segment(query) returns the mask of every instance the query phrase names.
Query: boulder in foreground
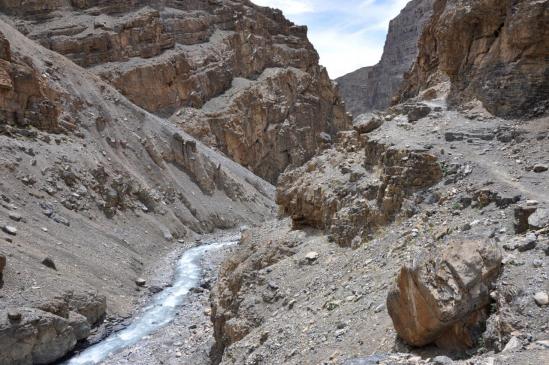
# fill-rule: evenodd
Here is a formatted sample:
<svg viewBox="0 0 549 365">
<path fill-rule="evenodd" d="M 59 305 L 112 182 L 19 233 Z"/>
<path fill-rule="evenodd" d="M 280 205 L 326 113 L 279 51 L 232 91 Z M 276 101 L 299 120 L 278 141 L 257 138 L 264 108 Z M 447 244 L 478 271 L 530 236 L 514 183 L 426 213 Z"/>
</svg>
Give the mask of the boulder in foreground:
<svg viewBox="0 0 549 365">
<path fill-rule="evenodd" d="M 491 287 L 500 273 L 502 257 L 500 250 L 495 243 L 482 240 L 453 241 L 442 250 L 413 260 L 412 264 L 402 267 L 395 285 L 391 290 L 387 299 L 387 307 L 398 335 L 407 343 L 413 346 L 422 346 L 434 343 L 441 348 L 460 350 L 473 346 L 487 315 Z"/>
<path fill-rule="evenodd" d="M 0 365 L 47 364 L 57 360 L 73 349 L 77 341 L 74 330 L 67 319 L 58 316 L 38 309 L 20 308 L 18 312 L 20 316 L 16 319 L 12 316 L 8 317 L 7 311 L 0 311 L 0 346 L 1 352 Z"/>
</svg>

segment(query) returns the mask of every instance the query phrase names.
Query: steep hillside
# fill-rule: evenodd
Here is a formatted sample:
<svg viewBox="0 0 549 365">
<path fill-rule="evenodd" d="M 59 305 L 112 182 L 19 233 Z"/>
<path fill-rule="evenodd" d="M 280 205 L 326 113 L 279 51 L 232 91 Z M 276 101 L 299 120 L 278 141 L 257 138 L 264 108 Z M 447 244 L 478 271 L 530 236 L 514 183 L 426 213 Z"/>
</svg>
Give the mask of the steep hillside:
<svg viewBox="0 0 549 365">
<path fill-rule="evenodd" d="M 9 15 L 6 19 L 30 38 L 50 49 L 66 56 L 113 85 L 133 103 L 161 116 L 173 115 L 172 121 L 205 143 L 220 150 L 236 161 L 272 183 L 288 165 L 299 166 L 308 159 L 339 130 L 349 127 L 349 121 L 326 71 L 318 65 L 318 55 L 306 37 L 307 29 L 287 21 L 280 11 L 256 6 L 247 0 L 231 1 L 165 1 L 155 0 L 115 3 L 107 1 L 50 1 L 19 5 L 19 2 L 5 1 L 0 4 L 0 10 Z"/>
<path fill-rule="evenodd" d="M 373 66 L 362 68 L 341 77 L 336 80 L 339 86 L 342 97 L 345 102 L 347 110 L 355 116 L 374 110 L 384 110 L 390 105 L 400 88 L 405 74 L 410 68 L 416 59 L 418 52 L 417 43 L 425 24 L 432 14 L 434 0 L 414 0 L 409 2 L 396 18 L 390 22 L 389 28 L 382 57 L 379 63 Z"/>
<path fill-rule="evenodd" d="M 545 0 L 485 0 L 481 1 L 459 0 L 437 0 L 434 6 L 435 12 L 420 40 L 418 58 L 411 72 L 408 76 L 402 92 L 403 100 L 415 95 L 440 81 L 440 76 L 449 77 L 452 84 L 448 100 L 451 105 L 458 106 L 472 100 L 480 100 L 488 111 L 496 115 L 509 118 L 534 117 L 547 113 L 549 96 L 549 70 L 547 66 L 547 60 L 549 56 L 549 2 Z"/>
<path fill-rule="evenodd" d="M 548 177 L 549 155 L 549 118 L 510 122 L 492 116 L 481 108 L 462 113 L 446 110 L 441 99 L 428 115 L 412 123 L 407 120 L 410 106 L 400 106 L 380 115 L 384 121 L 377 129 L 363 134 L 342 132 L 334 148 L 326 150 L 299 169 L 284 174 L 277 189 L 277 202 L 290 218 L 247 231 L 239 250 L 222 265 L 219 280 L 211 295 L 212 311 L 216 340 L 212 358 L 222 364 L 408 364 L 540 364 L 549 361 L 547 329 L 548 315 L 549 193 Z"/>
<path fill-rule="evenodd" d="M 0 22 L 0 229 L 0 295 L 0 364 L 26 363 L 31 355 L 34 362 L 49 362 L 63 355 L 80 339 L 89 335 L 89 325 L 94 325 L 107 313 L 111 321 L 132 312 L 135 298 L 141 295 L 135 280 L 153 270 L 163 256 L 179 247 L 178 240 L 192 241 L 198 234 L 259 222 L 272 216 L 274 190 L 271 185 L 227 158 L 209 149 L 170 123 L 135 106 L 108 84 L 61 56 L 39 46 L 3 22 Z"/>
</svg>

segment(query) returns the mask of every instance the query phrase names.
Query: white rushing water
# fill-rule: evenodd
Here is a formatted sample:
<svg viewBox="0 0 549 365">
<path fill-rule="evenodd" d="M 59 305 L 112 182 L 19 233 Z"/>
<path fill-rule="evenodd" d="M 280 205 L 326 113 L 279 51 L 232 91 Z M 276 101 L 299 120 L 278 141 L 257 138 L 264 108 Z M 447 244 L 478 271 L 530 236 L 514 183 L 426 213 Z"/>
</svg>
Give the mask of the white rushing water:
<svg viewBox="0 0 549 365">
<path fill-rule="evenodd" d="M 87 365 L 98 364 L 103 361 L 109 356 L 137 343 L 139 340 L 171 322 L 175 318 L 176 312 L 191 288 L 195 287 L 199 282 L 201 275 L 201 269 L 199 262 L 203 255 L 210 250 L 216 250 L 239 242 L 239 235 L 225 236 L 221 241 L 200 246 L 190 249 L 183 254 L 177 265 L 173 285 L 154 296 L 150 305 L 144 308 L 128 327 L 111 335 L 102 341 L 88 348 L 64 363 L 68 365 Z"/>
</svg>

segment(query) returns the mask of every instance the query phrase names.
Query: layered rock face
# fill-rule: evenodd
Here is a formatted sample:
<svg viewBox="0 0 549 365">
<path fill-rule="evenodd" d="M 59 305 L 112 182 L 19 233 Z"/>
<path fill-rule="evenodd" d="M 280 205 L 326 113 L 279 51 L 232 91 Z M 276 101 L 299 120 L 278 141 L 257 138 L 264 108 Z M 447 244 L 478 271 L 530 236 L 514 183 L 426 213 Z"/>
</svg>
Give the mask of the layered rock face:
<svg viewBox="0 0 549 365">
<path fill-rule="evenodd" d="M 319 79 L 304 71 L 292 68 L 268 68 L 255 80 L 235 79 L 230 89 L 222 95 L 208 101 L 199 112 L 186 110 L 171 118 L 176 123 L 193 135 L 224 152 L 234 160 L 260 176 L 274 183 L 286 167 L 294 168 L 300 166 L 322 147 L 331 143 L 332 137 L 338 130 L 348 128 L 348 119 L 343 110 L 323 101 L 322 97 L 336 102 L 338 98 L 325 71 L 321 72 Z M 317 95 L 317 90 L 324 90 L 321 99 Z"/>
<path fill-rule="evenodd" d="M 54 1 L 35 7 L 19 7 L 8 2 L 0 5 L 0 9 L 7 12 L 18 29 L 44 46 L 68 57 L 79 65 L 86 67 L 113 85 L 133 102 L 151 112 L 165 116 L 178 112 L 174 119 L 180 126 L 204 142 L 219 149 L 257 174 L 273 182 L 288 165 L 298 166 L 311 157 L 323 142 L 322 133 L 332 135 L 349 126 L 349 119 L 325 70 L 318 65 L 318 55 L 306 37 L 306 27 L 297 26 L 286 20 L 278 10 L 258 7 L 247 1 L 209 1 L 203 0 L 188 2 L 150 0 L 114 4 L 103 1 Z M 201 117 L 195 118 L 198 109 Z"/>
<path fill-rule="evenodd" d="M 435 12 L 420 40 L 418 58 L 405 84 L 401 97 L 403 99 L 413 96 L 437 82 L 439 75 L 447 75 L 452 83 L 449 98 L 449 103 L 455 106 L 474 99 L 480 100 L 488 111 L 496 115 L 506 117 L 534 117 L 545 113 L 548 109 L 549 91 L 549 68 L 547 64 L 549 53 L 549 10 L 547 1 L 526 0 L 522 1 L 470 0 L 437 0 L 434 6 Z"/>
<path fill-rule="evenodd" d="M 12 59 L 10 44 L 4 36 L 0 33 L 0 128 L 6 132 L 11 128 L 7 125 L 23 127 L 31 125 L 38 128 L 58 133 L 62 129 L 58 122 L 60 111 L 51 101 L 57 98 L 56 92 L 41 80 L 41 76 L 30 66 L 21 60 Z"/>
<path fill-rule="evenodd" d="M 382 57 L 379 63 L 374 66 L 362 68 L 341 77 L 336 80 L 340 88 L 341 95 L 345 102 L 347 110 L 356 116 L 374 110 L 382 110 L 387 108 L 401 87 L 404 77 L 416 59 L 418 52 L 417 43 L 425 24 L 432 14 L 434 0 L 414 0 L 409 2 L 396 18 L 390 22 L 388 34 L 386 40 Z"/>
<path fill-rule="evenodd" d="M 366 135 L 355 131 L 341 133 L 335 147 L 316 156 L 302 167 L 288 172 L 281 176 L 277 190 L 277 201 L 283 214 L 291 217 L 295 227 L 311 226 L 326 231 L 340 245 L 351 246 L 354 239 L 359 244 L 378 229 L 392 221 L 403 209 L 413 193 L 436 184 L 442 178 L 442 171 L 436 157 L 423 148 L 416 149 L 404 146 L 391 146 L 385 143 L 383 135 Z"/>
<path fill-rule="evenodd" d="M 435 342 L 439 347 L 451 349 L 464 349 L 472 347 L 482 330 L 482 324 L 487 318 L 491 291 L 497 278 L 500 274 L 502 255 L 496 243 L 477 241 L 451 242 L 448 247 L 428 257 L 416 258 L 410 266 L 404 266 L 399 273 L 396 283 L 388 295 L 387 306 L 397 332 L 402 339 L 413 346 L 422 346 Z"/>
</svg>

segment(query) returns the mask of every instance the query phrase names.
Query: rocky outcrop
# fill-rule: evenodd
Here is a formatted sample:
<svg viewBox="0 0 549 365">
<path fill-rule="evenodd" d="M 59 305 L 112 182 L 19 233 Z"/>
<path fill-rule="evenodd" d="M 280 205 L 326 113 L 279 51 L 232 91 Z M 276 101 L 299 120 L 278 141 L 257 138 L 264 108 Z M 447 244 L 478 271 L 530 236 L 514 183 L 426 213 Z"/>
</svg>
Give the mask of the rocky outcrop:
<svg viewBox="0 0 549 365">
<path fill-rule="evenodd" d="M 52 101 L 58 97 L 57 93 L 44 81 L 43 76 L 37 73 L 30 61 L 12 57 L 10 43 L 0 32 L 0 133 L 10 133 L 16 128 L 23 128 L 27 126 L 33 126 L 40 129 L 52 132 L 59 132 L 63 129 L 59 123 L 60 111 Z"/>
<path fill-rule="evenodd" d="M 436 157 L 426 150 L 392 146 L 385 144 L 383 134 L 374 136 L 355 132 L 341 132 L 334 148 L 328 149 L 307 163 L 303 167 L 289 171 L 282 175 L 277 188 L 277 202 L 280 206 L 282 214 L 292 218 L 295 227 L 311 226 L 326 231 L 339 245 L 350 246 L 355 238 L 359 243 L 373 234 L 376 230 L 392 221 L 401 211 L 406 202 L 414 192 L 427 188 L 437 183 L 442 178 L 442 171 Z"/>
<path fill-rule="evenodd" d="M 220 279 L 212 291 L 210 297 L 212 311 L 210 316 L 214 326 L 215 343 L 210 354 L 214 364 L 219 364 L 222 360 L 224 352 L 228 347 L 244 338 L 255 328 L 259 326 L 264 319 L 263 315 L 256 311 L 255 304 L 263 299 L 266 302 L 273 303 L 281 299 L 274 294 L 272 289 L 266 290 L 262 293 L 254 293 L 246 290 L 264 284 L 264 276 L 258 273 L 295 253 L 295 247 L 299 245 L 298 239 L 292 236 L 284 225 L 276 223 L 280 228 L 267 237 L 254 236 L 254 231 L 247 231 L 243 233 L 239 246 L 246 249 L 240 249 L 228 258 L 221 267 L 219 275 Z M 227 363 L 231 363 L 231 359 L 227 359 Z"/>
<path fill-rule="evenodd" d="M 89 293 L 77 293 L 69 292 L 63 295 L 36 303 L 34 308 L 24 308 L 0 310 L 0 365 L 6 365 L 49 364 L 63 357 L 72 350 L 78 341 L 86 339 L 90 334 L 91 329 L 99 320 L 105 316 L 106 306 L 106 300 L 105 296 Z"/>
<path fill-rule="evenodd" d="M 231 88 L 222 95 L 207 102 L 199 112 L 190 113 L 182 112 L 171 119 L 190 133 L 225 153 L 237 162 L 271 182 L 275 182 L 286 167 L 298 167 L 312 157 L 313 153 L 329 143 L 338 130 L 348 128 L 343 108 L 333 108 L 338 99 L 325 70 L 317 78 L 304 71 L 292 68 L 268 68 L 255 80 L 235 79 Z M 318 90 L 324 90 L 323 99 L 316 96 Z M 322 136 L 328 136 L 328 140 Z"/>
<path fill-rule="evenodd" d="M 0 365 L 16 365 L 49 364 L 59 359 L 75 347 L 77 339 L 73 329 L 67 319 L 38 309 L 24 308 L 15 311 L 0 310 L 0 346 L 1 352 Z"/>
<path fill-rule="evenodd" d="M 68 308 L 71 312 L 75 312 L 85 317 L 89 324 L 93 326 L 103 319 L 106 313 L 107 307 L 107 301 L 105 295 L 98 295 L 92 292 L 80 293 L 76 293 L 71 291 L 64 294 L 62 298 L 67 304 Z"/>
<path fill-rule="evenodd" d="M 217 148 L 272 183 L 287 166 L 298 166 L 311 157 L 324 142 L 321 132 L 333 137 L 338 130 L 349 128 L 350 120 L 325 69 L 318 65 L 318 55 L 306 37 L 307 27 L 297 26 L 285 19 L 280 11 L 256 6 L 248 1 L 214 1 L 200 0 L 189 2 L 148 0 L 115 5 L 100 1 L 65 2 L 53 1 L 35 11 L 30 6 L 20 10 L 11 2 L 0 4 L 0 9 L 9 13 L 14 24 L 29 37 L 50 49 L 66 56 L 111 83 L 134 103 L 151 112 L 164 116 L 178 112 L 172 119 L 185 130 L 205 143 Z"/>
<path fill-rule="evenodd" d="M 40 301 L 32 308 L 24 308 L 0 310 L 0 365 L 48 364 L 60 359 L 73 349 L 77 342 L 88 337 L 92 328 L 105 316 L 106 308 L 106 296 L 90 293 L 80 293 L 68 292 L 64 295 Z"/>
<path fill-rule="evenodd" d="M 432 343 L 447 349 L 465 349 L 473 346 L 487 317 L 490 303 L 490 292 L 500 272 L 502 256 L 500 250 L 494 242 L 472 241 L 452 242 L 439 252 L 429 254 L 425 257 L 418 257 L 409 265 L 403 267 L 398 276 L 396 284 L 387 297 L 387 307 L 397 333 L 404 341 L 413 346 L 422 346 Z"/>
<path fill-rule="evenodd" d="M 435 12 L 419 41 L 419 55 L 407 79 L 401 94 L 401 100 L 416 95 L 439 81 L 441 75 L 449 77 L 452 84 L 449 97 L 450 105 L 458 106 L 468 101 L 476 99 L 480 100 L 488 111 L 496 115 L 506 117 L 532 117 L 543 114 L 548 110 L 549 92 L 547 86 L 549 82 L 549 69 L 547 65 L 549 28 L 549 11 L 547 1 L 528 0 L 522 1 L 500 0 L 437 0 L 434 6 Z"/>
<path fill-rule="evenodd" d="M 426 23 L 432 14 L 434 0 L 414 0 L 409 2 L 399 15 L 390 22 L 383 54 L 379 63 L 374 66 L 362 68 L 341 77 L 336 80 L 339 86 L 342 97 L 345 102 L 347 110 L 355 116 L 374 110 L 383 110 L 390 106 L 393 98 L 401 87 L 405 73 L 409 71 L 418 54 L 418 40 Z"/>
</svg>

